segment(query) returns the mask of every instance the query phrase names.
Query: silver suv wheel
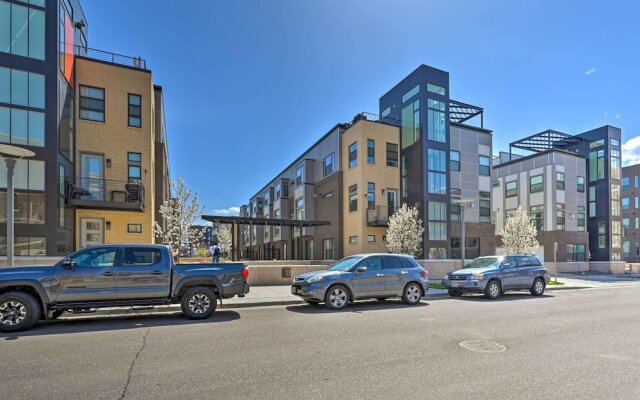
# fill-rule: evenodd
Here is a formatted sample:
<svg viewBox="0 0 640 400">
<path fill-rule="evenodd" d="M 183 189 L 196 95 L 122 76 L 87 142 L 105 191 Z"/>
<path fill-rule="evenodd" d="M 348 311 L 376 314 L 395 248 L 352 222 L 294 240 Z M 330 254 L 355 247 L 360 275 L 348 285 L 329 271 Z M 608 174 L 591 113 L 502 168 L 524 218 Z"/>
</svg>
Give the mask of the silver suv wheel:
<svg viewBox="0 0 640 400">
<path fill-rule="evenodd" d="M 332 306 L 338 309 L 343 308 L 346 304 L 348 300 L 348 294 L 340 287 L 335 287 L 330 293 L 329 299 Z"/>
</svg>

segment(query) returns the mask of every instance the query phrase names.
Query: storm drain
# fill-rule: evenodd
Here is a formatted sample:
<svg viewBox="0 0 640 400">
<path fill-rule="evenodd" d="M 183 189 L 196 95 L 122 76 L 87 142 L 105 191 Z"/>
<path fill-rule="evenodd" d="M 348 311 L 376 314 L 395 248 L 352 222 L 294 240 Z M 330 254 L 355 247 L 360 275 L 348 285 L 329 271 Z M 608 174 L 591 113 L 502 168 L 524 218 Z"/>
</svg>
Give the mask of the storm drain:
<svg viewBox="0 0 640 400">
<path fill-rule="evenodd" d="M 472 351 L 482 353 L 498 353 L 506 351 L 507 347 L 503 344 L 492 341 L 492 340 L 483 339 L 481 340 L 468 340 L 462 341 L 458 343 L 462 348 Z"/>
</svg>

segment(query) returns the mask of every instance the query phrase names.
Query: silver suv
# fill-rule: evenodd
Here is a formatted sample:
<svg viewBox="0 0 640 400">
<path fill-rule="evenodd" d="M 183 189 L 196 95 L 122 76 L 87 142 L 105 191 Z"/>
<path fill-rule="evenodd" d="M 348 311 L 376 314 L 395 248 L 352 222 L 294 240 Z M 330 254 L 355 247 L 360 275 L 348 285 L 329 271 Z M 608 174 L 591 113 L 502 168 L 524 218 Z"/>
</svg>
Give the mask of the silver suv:
<svg viewBox="0 0 640 400">
<path fill-rule="evenodd" d="M 401 297 L 405 304 L 413 305 L 418 303 L 428 290 L 429 284 L 426 271 L 410 256 L 395 254 L 363 254 L 347 257 L 337 262 L 327 270 L 303 274 L 296 277 L 293 281 L 291 288 L 291 293 L 300 297 L 310 304 L 317 304 L 324 301 L 328 308 L 336 310 L 345 308 L 349 302 L 359 299 L 366 299 L 373 298 L 381 300 L 391 297 Z"/>
<path fill-rule="evenodd" d="M 529 290 L 532 295 L 539 296 L 543 294 L 550 277 L 548 270 L 544 265 L 543 260 L 533 255 L 516 254 L 503 256 L 489 256 L 476 258 L 462 269 L 449 273 L 442 283 L 451 297 L 457 297 L 466 292 L 477 293 L 483 293 L 488 299 L 497 299 L 507 290 Z"/>
</svg>

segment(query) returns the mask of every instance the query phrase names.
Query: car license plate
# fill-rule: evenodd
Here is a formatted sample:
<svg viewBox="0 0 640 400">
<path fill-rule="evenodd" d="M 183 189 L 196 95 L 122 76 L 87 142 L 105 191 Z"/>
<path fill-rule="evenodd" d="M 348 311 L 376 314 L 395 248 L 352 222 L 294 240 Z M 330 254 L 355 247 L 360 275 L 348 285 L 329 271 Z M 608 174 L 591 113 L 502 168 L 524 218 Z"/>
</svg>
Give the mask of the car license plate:
<svg viewBox="0 0 640 400">
<path fill-rule="evenodd" d="M 297 294 L 297 287 L 293 286 L 292 288 L 291 286 L 291 293 L 293 294 Z"/>
</svg>

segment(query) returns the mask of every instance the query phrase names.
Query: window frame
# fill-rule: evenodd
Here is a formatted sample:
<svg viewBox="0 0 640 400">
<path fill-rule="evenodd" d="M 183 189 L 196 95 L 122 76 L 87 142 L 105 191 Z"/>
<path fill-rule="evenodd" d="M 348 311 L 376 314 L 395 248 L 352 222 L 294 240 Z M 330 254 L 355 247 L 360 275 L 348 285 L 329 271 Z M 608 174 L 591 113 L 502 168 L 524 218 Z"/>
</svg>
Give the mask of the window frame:
<svg viewBox="0 0 640 400">
<path fill-rule="evenodd" d="M 348 146 L 348 167 L 349 169 L 357 167 L 358 163 L 357 155 L 358 149 L 358 145 L 356 141 Z"/>
<path fill-rule="evenodd" d="M 539 175 L 530 176 L 529 179 L 529 192 L 532 193 L 536 193 L 543 192 L 544 190 L 544 174 L 537 174 Z M 534 183 L 533 184 L 533 180 L 536 178 L 540 178 L 541 180 L 540 182 Z"/>
<path fill-rule="evenodd" d="M 140 223 L 128 223 L 127 226 L 127 233 L 134 233 L 139 234 L 137 233 L 142 233 L 142 224 Z M 132 230 L 132 226 L 133 227 L 135 226 L 139 227 L 139 230 Z"/>
<path fill-rule="evenodd" d="M 397 168 L 399 163 L 398 144 L 386 142 L 386 166 L 391 167 L 395 167 Z M 391 155 L 395 154 L 395 160 L 394 158 L 390 158 L 390 153 Z M 395 151 L 393 148 L 390 150 L 389 146 L 395 146 Z"/>
<path fill-rule="evenodd" d="M 450 167 L 450 171 L 455 171 L 460 173 L 461 169 L 460 151 L 454 150 L 450 150 L 449 153 Z M 454 159 L 452 155 L 457 154 L 457 159 Z"/>
<path fill-rule="evenodd" d="M 78 94 L 79 98 L 79 107 L 78 118 L 82 120 L 103 123 L 105 123 L 106 119 L 106 92 L 105 88 L 96 87 L 92 86 L 79 84 Z M 92 97 L 84 96 L 82 94 L 82 88 L 93 89 L 102 91 L 102 99 Z M 83 99 L 89 99 L 102 102 L 102 109 L 83 107 Z M 86 118 L 82 117 L 82 110 L 93 112 L 102 113 L 102 119 L 100 120 L 90 118 Z"/>
<path fill-rule="evenodd" d="M 483 155 L 479 155 L 479 175 L 482 176 L 490 176 L 491 174 L 491 159 L 489 156 Z M 487 165 L 483 165 L 483 160 L 486 159 Z"/>
<path fill-rule="evenodd" d="M 134 93 L 128 93 L 128 116 L 127 123 L 129 127 L 142 128 L 142 96 Z M 132 96 L 139 98 L 139 104 L 137 105 L 132 104 L 131 101 Z M 137 118 L 139 121 L 139 125 L 131 125 L 131 118 Z M 132 115 L 132 107 L 136 108 L 137 106 L 139 116 Z"/>
<path fill-rule="evenodd" d="M 375 140 L 371 139 L 367 139 L 367 164 L 371 165 L 375 164 Z"/>
</svg>

